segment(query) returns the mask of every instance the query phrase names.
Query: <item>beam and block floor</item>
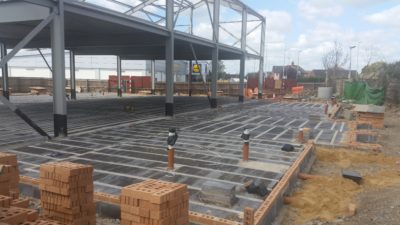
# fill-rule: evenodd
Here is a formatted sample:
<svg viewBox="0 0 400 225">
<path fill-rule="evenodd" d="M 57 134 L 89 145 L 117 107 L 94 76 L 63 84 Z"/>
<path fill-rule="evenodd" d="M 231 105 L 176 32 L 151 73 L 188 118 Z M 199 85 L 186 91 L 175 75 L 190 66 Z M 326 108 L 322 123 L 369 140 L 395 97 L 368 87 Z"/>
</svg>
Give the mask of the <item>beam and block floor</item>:
<svg viewBox="0 0 400 225">
<path fill-rule="evenodd" d="M 249 182 L 263 183 L 270 194 L 291 167 L 302 154 L 305 146 L 295 141 L 301 128 L 311 128 L 308 137 L 314 139 L 316 143 L 327 145 L 336 145 L 340 144 L 347 129 L 346 123 L 332 121 L 324 118 L 322 104 L 307 102 L 285 103 L 275 103 L 254 100 L 238 103 L 236 98 L 222 98 L 218 99 L 220 106 L 216 109 L 210 109 L 206 97 L 175 97 L 176 114 L 173 118 L 163 116 L 165 98 L 161 97 L 128 97 L 123 99 L 109 98 L 69 102 L 69 118 L 70 136 L 49 141 L 41 141 L 16 145 L 13 140 L 17 142 L 25 138 L 37 138 L 30 128 L 22 125 L 4 109 L 0 107 L 1 118 L 1 122 L 14 129 L 1 131 L 9 137 L 0 141 L 0 145 L 3 149 L 18 155 L 19 166 L 21 175 L 36 178 L 40 178 L 40 164 L 58 161 L 66 161 L 93 166 L 94 191 L 118 196 L 124 187 L 154 179 L 167 182 L 187 184 L 189 196 L 189 210 L 194 213 L 203 214 L 238 222 L 243 222 L 243 214 L 246 208 L 259 209 L 268 195 L 263 197 L 248 193 L 243 185 Z M 235 187 L 235 201 L 228 207 L 208 202 L 202 198 L 202 188 L 209 183 L 216 183 L 223 187 Z M 50 131 L 52 125 L 51 116 L 51 103 L 44 101 L 40 103 L 24 103 L 18 105 L 40 125 Z M 175 147 L 175 170 L 171 171 L 167 170 L 168 161 L 167 144 L 168 130 L 172 127 L 176 128 L 179 137 Z M 243 142 L 240 136 L 245 128 L 250 129 L 249 161 L 242 161 Z M 290 152 L 280 150 L 284 144 L 294 145 L 294 150 Z M 126 106 L 133 106 L 133 110 L 126 110 Z"/>
</svg>

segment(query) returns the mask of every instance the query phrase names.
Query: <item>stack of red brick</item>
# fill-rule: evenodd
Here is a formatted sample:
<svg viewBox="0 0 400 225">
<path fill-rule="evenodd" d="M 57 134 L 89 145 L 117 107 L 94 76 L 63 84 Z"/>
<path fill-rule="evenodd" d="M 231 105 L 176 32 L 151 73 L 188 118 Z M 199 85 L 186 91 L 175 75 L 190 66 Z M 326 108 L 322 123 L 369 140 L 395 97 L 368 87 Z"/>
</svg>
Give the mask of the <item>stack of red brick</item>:
<svg viewBox="0 0 400 225">
<path fill-rule="evenodd" d="M 185 225 L 189 224 L 188 214 L 189 210 L 189 194 L 186 185 L 166 182 L 155 180 L 149 180 L 147 181 L 129 186 L 123 188 L 121 194 L 121 225 Z"/>
<path fill-rule="evenodd" d="M 54 221 L 44 220 L 38 220 L 39 216 L 37 211 L 33 209 L 28 209 L 29 203 L 29 199 L 22 199 L 18 198 L 19 193 L 18 189 L 19 175 L 17 161 L 17 157 L 15 154 L 5 153 L 0 153 L 0 220 L 0 224 L 19 225 L 19 224 L 30 225 L 38 225 L 40 222 L 40 225 L 61 225 Z"/>
<path fill-rule="evenodd" d="M 1 182 L 0 187 L 0 194 L 10 196 L 14 199 L 18 199 L 19 197 L 19 191 L 18 187 L 19 181 L 19 172 L 18 168 L 17 157 L 15 154 L 0 152 L 0 165 L 11 167 L 6 170 L 8 177 L 3 179 L 8 179 L 9 181 L 8 185 L 3 182 L 5 181 L 0 181 Z M 8 187 L 8 193 L 6 193 L 7 189 Z"/>
<path fill-rule="evenodd" d="M 96 225 L 96 209 L 94 201 L 93 180 L 93 167 L 91 166 L 77 164 L 66 162 L 58 162 L 54 163 L 41 164 L 40 168 L 40 184 L 42 209 L 43 215 L 48 218 L 56 220 L 66 224 L 81 225 Z"/>
</svg>

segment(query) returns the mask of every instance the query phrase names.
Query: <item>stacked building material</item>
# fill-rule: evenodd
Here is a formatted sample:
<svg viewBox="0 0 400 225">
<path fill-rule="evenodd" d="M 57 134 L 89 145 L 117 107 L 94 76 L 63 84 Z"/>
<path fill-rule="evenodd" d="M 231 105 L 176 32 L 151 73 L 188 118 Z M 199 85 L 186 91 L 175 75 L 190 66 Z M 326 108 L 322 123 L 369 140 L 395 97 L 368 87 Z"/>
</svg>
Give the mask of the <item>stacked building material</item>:
<svg viewBox="0 0 400 225">
<path fill-rule="evenodd" d="M 6 223 L 12 225 L 16 224 L 14 225 L 20 224 L 24 222 L 32 222 L 38 219 L 39 216 L 37 211 L 33 209 L 29 209 L 17 207 L 11 207 L 7 206 L 5 207 L 1 207 L 0 210 L 0 223 Z"/>
<path fill-rule="evenodd" d="M 56 220 L 65 224 L 82 225 L 96 225 L 95 216 L 96 210 L 94 201 L 93 182 L 93 167 L 91 166 L 84 165 L 67 162 L 54 162 L 40 165 L 40 182 L 39 186 L 41 193 L 42 212 L 47 218 Z"/>
<path fill-rule="evenodd" d="M 189 194 L 186 185 L 154 180 L 149 180 L 144 182 L 128 186 L 123 188 L 121 194 L 121 225 L 185 225 L 189 224 L 188 214 L 189 212 Z"/>
<path fill-rule="evenodd" d="M 384 127 L 384 113 L 380 113 L 364 112 L 357 112 L 357 122 L 364 123 L 370 123 L 374 129 L 383 129 Z"/>
<path fill-rule="evenodd" d="M 17 158 L 16 154 L 0 152 L 0 165 L 7 165 L 12 167 L 12 168 L 9 175 L 10 177 L 9 186 L 10 190 L 9 191 L 9 195 L 14 199 L 18 199 L 19 195 L 19 191 L 18 187 L 19 181 L 19 172 L 18 167 Z"/>
<path fill-rule="evenodd" d="M 0 164 L 0 195 L 9 196 L 10 196 L 10 192 L 11 180 L 12 180 L 15 173 L 15 169 L 13 166 L 5 165 Z"/>
<path fill-rule="evenodd" d="M 12 198 L 8 196 L 6 196 L 0 195 L 0 207 L 3 208 L 9 208 L 11 206 Z"/>
<path fill-rule="evenodd" d="M 28 221 L 21 224 L 19 225 L 63 225 L 63 224 L 57 221 L 45 219 L 39 219 L 37 220 L 29 222 L 30 221 Z"/>
<path fill-rule="evenodd" d="M 14 208 L 0 208 L 0 222 L 5 223 L 11 225 L 17 225 L 22 223 L 26 221 L 27 219 L 27 211 L 24 210 L 20 208 L 16 208 L 12 207 Z"/>
<path fill-rule="evenodd" d="M 211 181 L 207 181 L 202 185 L 200 195 L 201 199 L 203 202 L 230 208 L 231 207 L 235 204 L 237 200 L 235 192 L 236 189 L 235 185 L 228 184 Z"/>
</svg>

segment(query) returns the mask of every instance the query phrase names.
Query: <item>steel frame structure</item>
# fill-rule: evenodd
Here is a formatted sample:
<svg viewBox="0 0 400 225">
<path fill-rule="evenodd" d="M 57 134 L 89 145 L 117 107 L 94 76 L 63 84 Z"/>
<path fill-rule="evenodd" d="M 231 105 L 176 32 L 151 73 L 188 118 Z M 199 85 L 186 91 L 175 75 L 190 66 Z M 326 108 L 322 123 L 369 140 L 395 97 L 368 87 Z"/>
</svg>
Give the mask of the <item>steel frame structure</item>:
<svg viewBox="0 0 400 225">
<path fill-rule="evenodd" d="M 211 95 L 210 104 L 212 108 L 217 107 L 217 85 L 218 61 L 224 59 L 220 51 L 228 51 L 239 56 L 234 59 L 240 59 L 240 86 L 239 101 L 243 101 L 244 89 L 245 63 L 247 58 L 258 59 L 260 63 L 259 72 L 259 88 L 258 97 L 262 98 L 264 72 L 265 30 L 266 19 L 261 15 L 238 0 L 137 0 L 137 4 L 121 0 L 102 0 L 103 4 L 99 1 L 87 0 L 2 0 L 0 4 L 9 5 L 20 10 L 26 10 L 27 5 L 47 8 L 49 12 L 28 34 L 16 43 L 12 45 L 13 49 L 8 53 L 3 50 L 0 65 L 3 70 L 3 87 L 8 87 L 7 74 L 7 62 L 23 48 L 29 48 L 29 44 L 47 27 L 50 26 L 50 35 L 52 54 L 53 89 L 54 113 L 54 136 L 67 136 L 67 109 L 65 95 L 65 33 L 64 16 L 66 12 L 72 12 L 82 15 L 88 15 L 102 21 L 113 22 L 129 27 L 156 35 L 164 38 L 164 54 L 166 62 L 166 116 L 174 116 L 174 97 L 173 62 L 177 57 L 176 42 L 190 43 L 191 50 L 196 54 L 192 45 L 203 46 L 211 50 L 212 70 Z M 206 39 L 195 34 L 194 27 L 196 26 L 194 12 L 201 7 L 206 8 L 212 29 L 212 39 Z M 73 100 L 76 96 L 75 91 L 75 55 L 80 54 L 80 47 L 73 48 L 67 47 L 70 51 L 71 73 L 71 87 Z M 241 15 L 241 20 L 235 19 L 220 22 L 221 12 L 221 7 L 226 7 Z M 183 14 L 189 14 L 189 23 L 187 32 L 180 31 L 178 22 Z M 248 36 L 261 30 L 260 44 L 256 47 L 249 45 Z M 122 53 L 117 53 L 118 77 L 121 78 L 121 60 L 133 58 L 123 50 Z M 241 33 L 240 37 L 229 30 L 225 25 L 241 23 Z M 221 31 L 235 40 L 230 45 L 221 41 Z M 14 19 L 18 21 L 18 16 L 0 15 L 0 22 Z M 158 59 L 153 56 L 145 55 L 137 55 L 132 59 Z M 185 57 L 185 60 L 198 60 L 196 56 Z M 122 97 L 120 82 L 118 82 L 118 95 Z M 44 15 L 34 15 L 35 20 Z M 114 52 L 110 46 L 105 51 Z M 8 43 L 3 43 L 5 50 Z M 4 41 L 0 35 L 0 43 Z M 257 24 L 251 27 L 249 23 Z M 236 47 L 240 42 L 240 48 Z M 122 50 L 125 46 L 119 46 Z"/>
</svg>

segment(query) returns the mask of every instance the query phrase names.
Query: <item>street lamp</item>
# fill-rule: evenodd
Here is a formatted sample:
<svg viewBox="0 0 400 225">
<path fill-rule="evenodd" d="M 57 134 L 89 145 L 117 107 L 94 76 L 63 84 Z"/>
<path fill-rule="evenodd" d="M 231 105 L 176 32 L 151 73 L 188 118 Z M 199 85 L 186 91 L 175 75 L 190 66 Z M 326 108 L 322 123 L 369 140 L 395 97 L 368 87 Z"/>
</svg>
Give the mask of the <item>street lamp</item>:
<svg viewBox="0 0 400 225">
<path fill-rule="evenodd" d="M 349 47 L 350 51 L 350 60 L 349 71 L 348 78 L 350 81 L 351 77 L 351 73 L 352 61 L 352 49 L 356 48 L 358 46 L 351 46 Z"/>
<path fill-rule="evenodd" d="M 297 71 L 296 82 L 298 79 L 298 78 L 300 71 L 300 55 L 302 51 L 303 50 L 298 50 L 298 56 L 297 54 L 298 58 Z"/>
</svg>

